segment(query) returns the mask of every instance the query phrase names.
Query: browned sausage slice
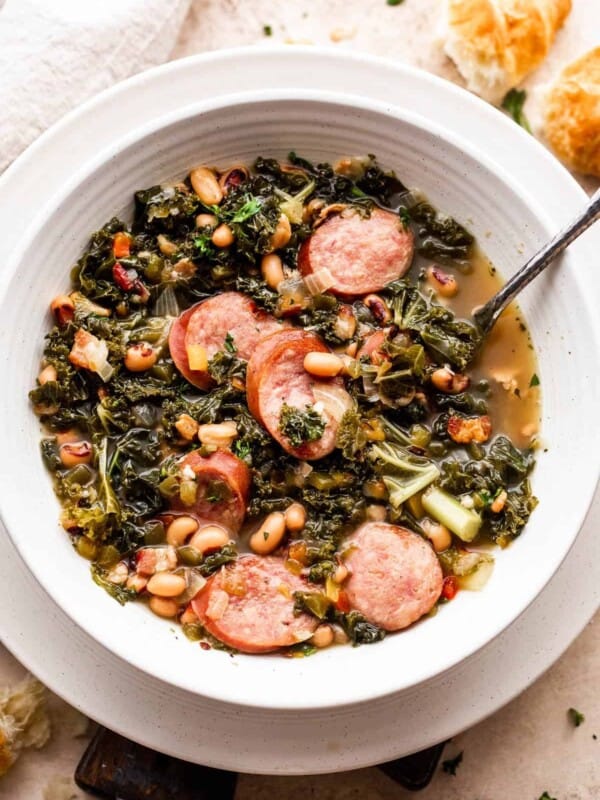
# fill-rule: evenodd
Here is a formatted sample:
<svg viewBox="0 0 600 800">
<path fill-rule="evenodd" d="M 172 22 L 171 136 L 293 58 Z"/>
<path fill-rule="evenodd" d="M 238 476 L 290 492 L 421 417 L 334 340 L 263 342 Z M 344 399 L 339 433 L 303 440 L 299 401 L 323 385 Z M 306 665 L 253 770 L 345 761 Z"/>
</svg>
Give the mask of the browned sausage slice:
<svg viewBox="0 0 600 800">
<path fill-rule="evenodd" d="M 191 506 L 185 506 L 178 497 L 171 505 L 178 510 L 184 510 L 198 519 L 201 524 L 214 523 L 220 524 L 234 534 L 238 532 L 243 522 L 250 492 L 251 474 L 247 465 L 228 450 L 218 450 L 207 456 L 203 456 L 197 451 L 190 452 L 180 461 L 180 468 L 184 477 L 195 478 L 197 487 L 195 503 Z"/>
<path fill-rule="evenodd" d="M 323 402 L 318 400 L 315 394 L 335 394 L 335 408 L 343 408 L 345 399 L 349 408 L 351 401 L 344 388 L 343 380 L 338 377 L 330 379 L 318 379 L 306 372 L 303 365 L 305 355 L 310 352 L 330 352 L 319 337 L 312 333 L 301 330 L 284 330 L 262 340 L 248 363 L 246 382 L 248 405 L 251 412 L 285 450 L 299 459 L 312 460 L 322 458 L 334 449 L 341 414 L 337 414 Z M 321 438 L 294 447 L 280 429 L 280 416 L 284 404 L 304 412 L 307 406 L 315 407 L 325 421 L 325 427 Z"/>
<path fill-rule="evenodd" d="M 328 291 L 343 297 L 350 298 L 378 291 L 388 283 L 404 275 L 410 267 L 414 248 L 413 236 L 410 228 L 404 228 L 398 214 L 375 207 L 368 218 L 359 214 L 346 212 L 331 217 L 313 232 L 311 236 L 303 242 L 298 255 L 298 265 L 303 276 L 318 273 L 326 277 L 328 269 L 333 282 Z"/>
<path fill-rule="evenodd" d="M 351 573 L 344 587 L 351 606 L 359 611 L 370 621 L 389 631 L 400 630 L 410 625 L 431 610 L 441 594 L 443 577 L 439 562 L 430 544 L 417 534 L 403 527 L 382 523 L 370 522 L 359 527 L 346 541 L 350 551 L 345 562 Z"/>
<path fill-rule="evenodd" d="M 242 556 L 233 564 L 226 566 L 213 576 L 192 601 L 192 607 L 207 631 L 226 645 L 246 653 L 266 653 L 304 641 L 311 636 L 318 624 L 316 619 L 304 613 L 295 616 L 293 592 L 306 591 L 309 587 L 304 579 L 289 572 L 282 559 L 275 557 Z"/>
<path fill-rule="evenodd" d="M 204 390 L 208 389 L 211 385 L 212 381 L 209 375 L 206 371 L 190 370 L 185 344 L 185 338 L 188 324 L 191 316 L 197 308 L 197 305 L 185 311 L 174 321 L 171 327 L 169 335 L 169 348 L 171 356 L 176 367 L 183 377 L 193 385 Z"/>
<path fill-rule="evenodd" d="M 206 389 L 212 385 L 212 381 L 206 369 L 190 370 L 188 357 L 190 345 L 201 348 L 207 362 L 218 352 L 226 348 L 226 338 L 228 347 L 235 348 L 235 352 L 238 357 L 245 360 L 249 358 L 260 339 L 280 329 L 282 324 L 265 312 L 257 307 L 253 300 L 237 292 L 225 292 L 201 302 L 184 312 L 173 324 L 169 340 L 170 352 L 175 364 L 184 377 L 199 388 Z"/>
</svg>

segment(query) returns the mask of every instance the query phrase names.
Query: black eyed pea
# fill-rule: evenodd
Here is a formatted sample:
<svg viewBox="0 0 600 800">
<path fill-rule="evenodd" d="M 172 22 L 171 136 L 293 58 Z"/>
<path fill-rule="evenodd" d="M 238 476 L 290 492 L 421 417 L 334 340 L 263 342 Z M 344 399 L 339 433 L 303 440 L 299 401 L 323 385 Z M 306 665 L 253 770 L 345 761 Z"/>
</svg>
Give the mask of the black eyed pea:
<svg viewBox="0 0 600 800">
<path fill-rule="evenodd" d="M 286 528 L 285 517 L 283 513 L 279 512 L 272 512 L 267 517 L 255 533 L 249 538 L 249 544 L 252 551 L 260 555 L 266 555 L 274 551 L 280 544 L 284 536 Z"/>
<path fill-rule="evenodd" d="M 59 295 L 51 301 L 51 310 L 58 323 L 61 327 L 65 326 L 68 322 L 73 321 L 75 305 L 73 299 L 68 295 Z"/>
<path fill-rule="evenodd" d="M 304 529 L 306 521 L 306 510 L 302 504 L 295 502 L 288 507 L 284 513 L 286 527 L 289 532 L 294 533 L 298 533 Z"/>
<path fill-rule="evenodd" d="M 273 252 L 262 257 L 261 264 L 261 272 L 264 280 L 270 288 L 276 290 L 279 285 L 285 278 L 282 261 L 280 257 Z"/>
<path fill-rule="evenodd" d="M 336 568 L 333 574 L 333 579 L 337 584 L 341 584 L 345 581 L 349 574 L 349 570 L 345 565 L 340 563 Z"/>
<path fill-rule="evenodd" d="M 440 552 L 449 548 L 452 543 L 452 537 L 448 528 L 440 523 L 434 522 L 428 519 L 424 519 L 421 523 L 421 526 L 427 537 L 431 542 L 433 547 L 436 552 Z"/>
<path fill-rule="evenodd" d="M 339 375 L 344 366 L 343 362 L 335 353 L 319 352 L 308 352 L 304 359 L 303 365 L 306 372 L 318 377 L 333 377 Z"/>
<path fill-rule="evenodd" d="M 455 373 L 448 365 L 434 370 L 431 375 L 431 381 L 435 388 L 442 392 L 449 394 L 459 393 L 464 391 L 469 387 L 470 379 L 466 374 Z"/>
<path fill-rule="evenodd" d="M 203 445 L 226 449 L 230 447 L 237 434 L 237 425 L 234 421 L 229 420 L 221 423 L 209 423 L 198 426 L 198 439 Z"/>
<path fill-rule="evenodd" d="M 159 597 L 170 598 L 176 597 L 186 590 L 186 581 L 183 576 L 167 572 L 160 572 L 154 574 L 148 581 L 146 589 L 152 594 Z"/>
<path fill-rule="evenodd" d="M 198 529 L 191 538 L 189 545 L 202 554 L 211 551 L 217 550 L 228 544 L 230 538 L 227 531 L 219 526 L 215 525 L 207 525 Z"/>
<path fill-rule="evenodd" d="M 183 515 L 175 518 L 170 524 L 167 529 L 166 535 L 167 543 L 175 547 L 179 547 L 183 545 L 187 539 L 189 537 L 199 529 L 199 523 L 192 517 Z"/>
<path fill-rule="evenodd" d="M 384 505 L 372 504 L 367 506 L 366 511 L 366 516 L 368 520 L 376 522 L 384 522 L 387 517 L 387 511 Z"/>
<path fill-rule="evenodd" d="M 178 612 L 178 604 L 172 599 L 156 596 L 150 597 L 149 606 L 151 611 L 160 617 L 167 618 L 174 618 Z"/>
<path fill-rule="evenodd" d="M 349 642 L 349 638 L 348 636 L 341 626 L 337 625 L 332 626 L 333 634 L 333 639 L 336 644 L 345 644 Z"/>
<path fill-rule="evenodd" d="M 387 304 L 383 298 L 376 294 L 370 294 L 364 298 L 364 304 L 368 307 L 378 324 L 382 326 L 386 325 L 392 320 L 392 314 Z"/>
<path fill-rule="evenodd" d="M 220 204 L 223 198 L 223 192 L 213 171 L 206 167 L 202 166 L 194 169 L 190 172 L 190 180 L 193 189 L 196 194 L 205 205 L 216 205 Z"/>
<path fill-rule="evenodd" d="M 431 265 L 426 271 L 427 279 L 434 290 L 441 296 L 447 298 L 454 297 L 457 293 L 459 288 L 458 283 L 455 277 L 434 265 Z"/>
<path fill-rule="evenodd" d="M 61 445 L 59 451 L 60 460 L 64 467 L 69 468 L 82 464 L 87 464 L 91 462 L 93 454 L 93 447 L 90 442 L 84 441 L 78 442 L 68 442 Z"/>
<path fill-rule="evenodd" d="M 154 366 L 158 359 L 158 352 L 146 342 L 141 342 L 133 345 L 127 349 L 124 361 L 125 367 L 132 372 L 142 372 L 147 370 Z"/>
<path fill-rule="evenodd" d="M 159 234 L 157 238 L 157 243 L 160 251 L 163 255 L 170 256 L 174 255 L 178 250 L 178 246 L 170 240 L 163 234 Z"/>
<path fill-rule="evenodd" d="M 280 216 L 278 223 L 271 237 L 270 243 L 272 251 L 285 247 L 288 243 L 291 237 L 291 225 L 287 216 L 283 212 Z"/>
<path fill-rule="evenodd" d="M 212 214 L 202 213 L 197 215 L 195 219 L 195 223 L 197 228 L 201 228 L 206 227 L 214 228 L 218 225 L 218 220 L 216 216 Z"/>
<path fill-rule="evenodd" d="M 332 627 L 327 624 L 322 624 L 317 627 L 310 640 L 313 645 L 318 648 L 322 648 L 330 646 L 334 640 L 334 633 Z"/>
<path fill-rule="evenodd" d="M 233 231 L 226 223 L 222 223 L 215 228 L 212 235 L 211 240 L 216 247 L 221 248 L 226 248 L 233 244 L 235 237 Z"/>
<path fill-rule="evenodd" d="M 126 563 L 122 562 L 118 562 L 107 574 L 107 580 L 114 584 L 121 585 L 125 583 L 128 579 L 129 571 Z"/>
</svg>

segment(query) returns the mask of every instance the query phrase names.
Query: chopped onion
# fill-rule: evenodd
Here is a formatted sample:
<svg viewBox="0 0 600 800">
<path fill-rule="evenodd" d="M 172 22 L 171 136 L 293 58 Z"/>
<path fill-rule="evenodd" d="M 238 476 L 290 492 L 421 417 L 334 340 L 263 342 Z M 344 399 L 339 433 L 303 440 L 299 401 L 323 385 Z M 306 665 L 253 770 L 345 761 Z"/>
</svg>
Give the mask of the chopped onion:
<svg viewBox="0 0 600 800">
<path fill-rule="evenodd" d="M 326 291 L 334 285 L 335 281 L 329 269 L 325 267 L 303 277 L 304 282 L 309 293 L 314 296 L 315 295 L 321 294 Z"/>
<path fill-rule="evenodd" d="M 353 408 L 354 403 L 351 397 L 343 387 L 336 384 L 322 383 L 321 382 L 313 384 L 313 394 L 316 402 L 321 403 L 332 418 L 339 422 L 343 416 L 345 412 Z"/>
<path fill-rule="evenodd" d="M 180 311 L 176 295 L 172 285 L 167 285 L 157 299 L 154 308 L 154 314 L 159 317 L 176 317 L 179 315 Z"/>
</svg>

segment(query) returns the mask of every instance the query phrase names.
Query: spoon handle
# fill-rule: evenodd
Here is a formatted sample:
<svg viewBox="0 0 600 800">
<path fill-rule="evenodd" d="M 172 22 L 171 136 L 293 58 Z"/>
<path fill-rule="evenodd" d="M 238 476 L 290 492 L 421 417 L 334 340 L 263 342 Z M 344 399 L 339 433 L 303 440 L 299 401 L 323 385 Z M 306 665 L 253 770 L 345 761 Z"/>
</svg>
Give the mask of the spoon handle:
<svg viewBox="0 0 600 800">
<path fill-rule="evenodd" d="M 589 204 L 582 213 L 578 216 L 530 259 L 487 303 L 474 313 L 474 319 L 483 334 L 487 334 L 491 329 L 504 309 L 516 296 L 523 289 L 577 238 L 600 217 L 600 189 L 591 198 Z"/>
</svg>

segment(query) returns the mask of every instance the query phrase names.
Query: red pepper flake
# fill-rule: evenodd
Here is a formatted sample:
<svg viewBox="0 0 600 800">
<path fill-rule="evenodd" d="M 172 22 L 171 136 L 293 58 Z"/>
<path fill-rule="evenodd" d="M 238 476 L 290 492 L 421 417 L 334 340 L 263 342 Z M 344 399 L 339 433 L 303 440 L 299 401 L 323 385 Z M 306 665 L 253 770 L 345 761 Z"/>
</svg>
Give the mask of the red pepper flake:
<svg viewBox="0 0 600 800">
<path fill-rule="evenodd" d="M 130 254 L 130 250 L 131 240 L 129 234 L 122 232 L 117 232 L 113 238 L 113 253 L 116 258 L 127 258 Z"/>
<path fill-rule="evenodd" d="M 343 613 L 350 611 L 351 606 L 346 591 L 342 589 L 339 593 L 338 599 L 335 603 L 335 608 L 339 611 Z"/>
<path fill-rule="evenodd" d="M 204 641 L 200 641 L 199 643 L 200 647 L 204 650 L 210 650 L 212 649 L 210 644 L 208 642 Z"/>
<path fill-rule="evenodd" d="M 127 269 L 118 261 L 114 264 L 112 272 L 114 280 L 117 286 L 124 291 L 137 294 L 143 304 L 149 299 L 150 294 L 147 288 L 140 278 L 135 269 Z"/>
<path fill-rule="evenodd" d="M 458 585 L 457 580 L 455 576 L 446 576 L 443 581 L 441 596 L 448 601 L 453 599 L 456 595 L 458 591 Z"/>
<path fill-rule="evenodd" d="M 125 291 L 129 292 L 133 290 L 138 276 L 137 272 L 133 269 L 127 269 L 122 266 L 120 262 L 116 262 L 113 267 L 112 274 L 113 272 L 113 278 L 118 287 Z"/>
</svg>

